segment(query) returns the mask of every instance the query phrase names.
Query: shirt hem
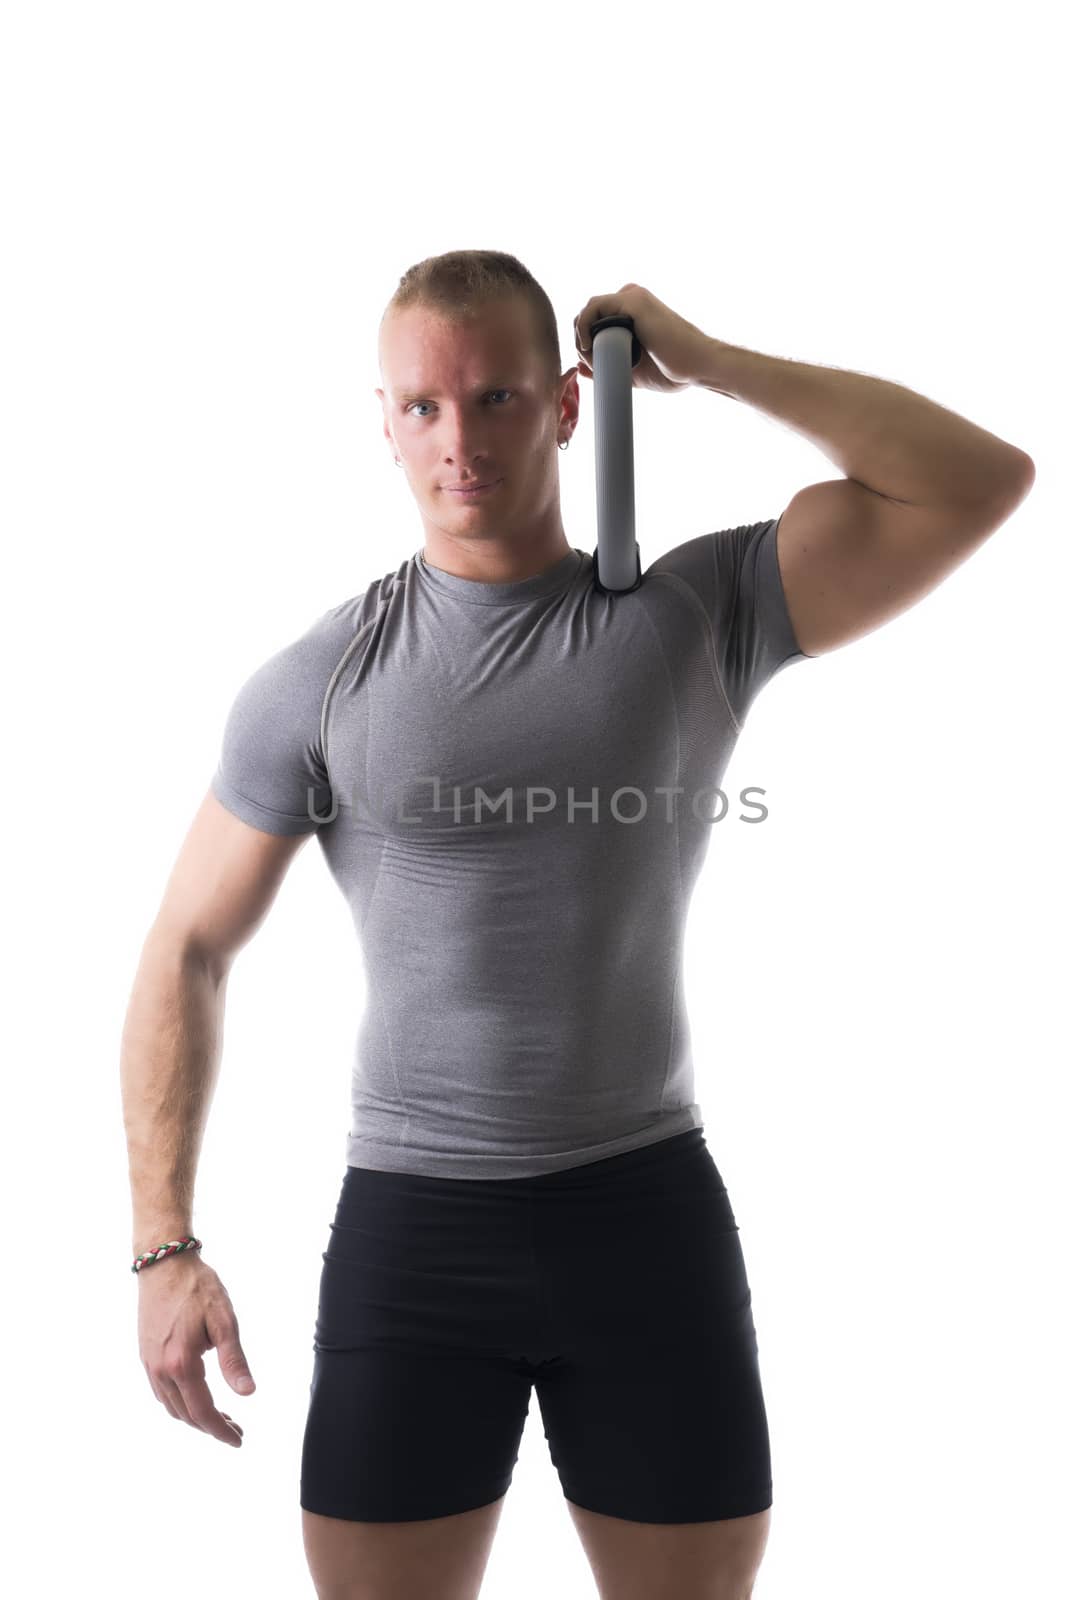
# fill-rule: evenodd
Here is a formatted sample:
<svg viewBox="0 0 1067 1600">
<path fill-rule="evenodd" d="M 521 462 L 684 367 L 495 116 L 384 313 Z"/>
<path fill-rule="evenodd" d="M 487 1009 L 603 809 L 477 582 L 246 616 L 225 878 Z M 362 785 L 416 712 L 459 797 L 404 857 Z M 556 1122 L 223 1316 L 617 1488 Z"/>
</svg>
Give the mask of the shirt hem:
<svg viewBox="0 0 1067 1600">
<path fill-rule="evenodd" d="M 652 1144 L 704 1125 L 699 1105 L 695 1103 L 667 1114 L 640 1131 L 593 1146 L 580 1147 L 574 1150 L 525 1156 L 512 1153 L 489 1153 L 430 1151 L 384 1144 L 350 1133 L 346 1142 L 346 1165 L 369 1169 L 434 1177 L 487 1180 L 529 1177 L 584 1166 Z"/>
</svg>

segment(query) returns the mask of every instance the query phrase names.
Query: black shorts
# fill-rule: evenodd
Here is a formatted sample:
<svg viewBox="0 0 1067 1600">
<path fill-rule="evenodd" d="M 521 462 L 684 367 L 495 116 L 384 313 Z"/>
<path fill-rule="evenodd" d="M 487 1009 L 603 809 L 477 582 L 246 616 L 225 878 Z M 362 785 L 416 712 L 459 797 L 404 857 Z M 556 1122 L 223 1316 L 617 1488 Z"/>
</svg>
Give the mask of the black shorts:
<svg viewBox="0 0 1067 1600">
<path fill-rule="evenodd" d="M 322 1271 L 301 1471 L 300 1505 L 322 1515 L 366 1521 L 404 1521 L 456 1514 L 497 1500 L 510 1486 L 534 1385 L 550 1452 L 565 1496 L 582 1508 L 639 1522 L 677 1523 L 735 1517 L 765 1510 L 772 1502 L 770 1448 L 749 1288 L 735 1214 L 700 1127 L 596 1163 L 522 1179 L 469 1181 L 347 1167 Z"/>
</svg>

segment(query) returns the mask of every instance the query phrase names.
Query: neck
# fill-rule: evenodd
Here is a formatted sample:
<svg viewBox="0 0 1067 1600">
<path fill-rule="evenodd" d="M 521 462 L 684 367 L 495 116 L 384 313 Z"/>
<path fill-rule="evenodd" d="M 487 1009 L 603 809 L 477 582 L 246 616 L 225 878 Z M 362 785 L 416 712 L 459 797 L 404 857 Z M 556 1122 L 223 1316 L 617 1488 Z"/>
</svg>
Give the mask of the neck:
<svg viewBox="0 0 1067 1600">
<path fill-rule="evenodd" d="M 433 524 L 426 524 L 423 557 L 429 564 L 461 578 L 490 583 L 515 582 L 543 574 L 572 551 L 557 513 L 557 519 L 546 527 L 536 527 L 521 531 L 495 532 L 490 528 L 468 533 L 451 533 Z"/>
</svg>

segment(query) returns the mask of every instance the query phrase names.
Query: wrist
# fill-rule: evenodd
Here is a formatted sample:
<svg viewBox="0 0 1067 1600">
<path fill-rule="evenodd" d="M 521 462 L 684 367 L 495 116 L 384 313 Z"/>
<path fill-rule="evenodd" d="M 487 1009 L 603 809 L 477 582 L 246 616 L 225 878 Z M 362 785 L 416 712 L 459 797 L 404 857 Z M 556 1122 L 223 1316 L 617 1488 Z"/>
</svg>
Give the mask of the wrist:
<svg viewBox="0 0 1067 1600">
<path fill-rule="evenodd" d="M 153 1253 L 174 1242 L 197 1237 L 191 1227 L 182 1226 L 172 1227 L 153 1230 L 147 1229 L 138 1231 L 135 1237 L 132 1253 L 133 1260 Z M 185 1249 L 173 1251 L 170 1256 L 163 1257 L 152 1265 L 160 1265 L 163 1261 L 178 1257 L 199 1254 L 199 1250 L 187 1246 Z"/>
<path fill-rule="evenodd" d="M 192 1264 L 204 1265 L 201 1259 L 201 1250 L 197 1248 L 184 1250 L 151 1262 L 145 1262 L 135 1275 L 140 1279 L 151 1278 L 156 1272 L 169 1277 L 173 1273 L 181 1273 L 187 1270 L 192 1270 Z"/>
<path fill-rule="evenodd" d="M 147 1222 L 136 1221 L 132 1238 L 133 1253 L 135 1257 L 148 1251 L 156 1249 L 167 1242 L 197 1236 L 188 1218 L 180 1218 L 176 1220 L 172 1217 L 158 1222 L 149 1218 Z"/>
<path fill-rule="evenodd" d="M 731 358 L 736 354 L 737 348 L 723 341 L 706 336 L 699 349 L 698 356 L 690 381 L 695 386 L 723 394 L 730 398 L 735 398 L 730 387 Z"/>
</svg>

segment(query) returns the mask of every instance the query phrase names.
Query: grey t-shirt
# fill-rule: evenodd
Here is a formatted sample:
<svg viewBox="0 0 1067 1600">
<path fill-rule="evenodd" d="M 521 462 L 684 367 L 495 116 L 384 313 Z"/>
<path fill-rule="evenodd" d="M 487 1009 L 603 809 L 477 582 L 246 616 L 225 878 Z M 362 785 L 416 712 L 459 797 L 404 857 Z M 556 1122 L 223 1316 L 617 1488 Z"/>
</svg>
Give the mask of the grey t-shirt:
<svg viewBox="0 0 1067 1600">
<path fill-rule="evenodd" d="M 317 830 L 329 870 L 351 909 L 367 989 L 355 1056 L 346 1162 L 374 1169 L 458 1178 L 508 1179 L 588 1164 L 700 1126 L 682 978 L 683 941 L 690 900 L 723 799 L 715 794 L 755 695 L 783 665 L 801 658 L 781 585 L 774 520 L 692 538 L 656 559 L 632 594 L 606 597 L 592 585 L 592 556 L 576 548 L 535 578 L 501 584 L 467 580 L 428 564 L 422 551 L 323 615 L 251 674 L 232 703 L 211 788 L 224 806 L 253 827 L 284 836 Z"/>
</svg>

